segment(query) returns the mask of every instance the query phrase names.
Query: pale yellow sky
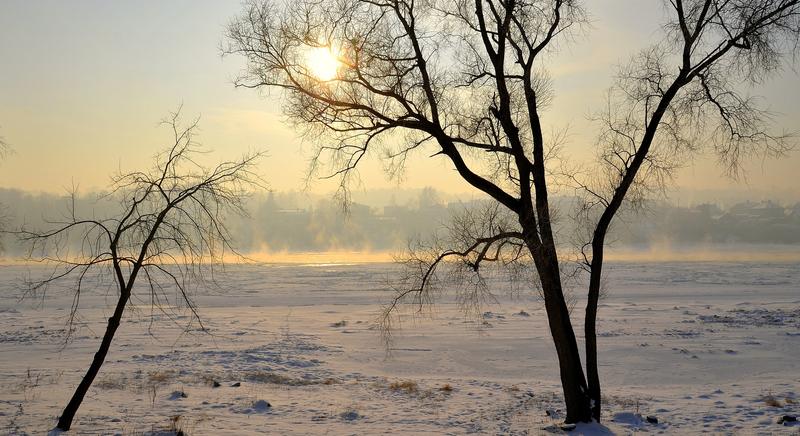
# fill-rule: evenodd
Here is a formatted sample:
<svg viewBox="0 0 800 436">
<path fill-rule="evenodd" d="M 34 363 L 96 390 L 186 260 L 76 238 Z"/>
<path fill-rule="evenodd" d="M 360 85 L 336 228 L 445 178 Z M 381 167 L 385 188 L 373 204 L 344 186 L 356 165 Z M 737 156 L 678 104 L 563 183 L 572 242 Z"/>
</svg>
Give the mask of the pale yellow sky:
<svg viewBox="0 0 800 436">
<path fill-rule="evenodd" d="M 272 187 L 282 191 L 302 188 L 311 144 L 304 144 L 282 120 L 279 97 L 234 88 L 230 81 L 241 65 L 239 58 L 220 58 L 219 49 L 224 26 L 240 9 L 239 1 L 186 0 L 165 2 L 47 1 L 6 0 L 0 4 L 0 135 L 13 147 L 13 153 L 0 162 L 0 187 L 57 193 L 74 183 L 85 189 L 102 189 L 116 168 L 135 169 L 148 164 L 151 156 L 164 145 L 169 136 L 156 123 L 182 103 L 185 118 L 200 116 L 200 142 L 216 151 L 206 158 L 214 160 L 253 149 L 266 149 L 269 155 L 260 168 Z M 593 142 L 593 129 L 586 116 L 600 107 L 605 89 L 611 84 L 612 67 L 659 34 L 657 25 L 662 9 L 657 3 L 634 0 L 605 0 L 588 3 L 595 22 L 587 37 L 563 49 L 551 68 L 557 98 L 544 120 L 559 129 L 569 125 L 571 150 L 583 157 Z M 787 157 L 776 161 L 750 163 L 747 183 L 732 184 L 708 158 L 698 158 L 694 165 L 682 171 L 677 183 L 696 194 L 682 194 L 675 201 L 690 201 L 690 195 L 711 197 L 725 193 L 753 199 L 772 198 L 800 202 L 800 190 L 793 176 L 800 165 L 800 152 Z M 789 130 L 800 130 L 800 75 L 788 69 L 781 78 L 765 85 L 758 93 L 766 96 L 776 114 L 777 125 Z M 443 158 L 427 159 L 428 153 L 420 153 L 410 164 L 401 187 L 417 188 L 431 185 L 449 193 L 470 192 Z M 364 188 L 384 188 L 398 185 L 385 178 L 378 160 L 372 157 L 361 170 Z M 330 184 L 318 183 L 315 189 L 323 193 L 333 188 Z"/>
</svg>

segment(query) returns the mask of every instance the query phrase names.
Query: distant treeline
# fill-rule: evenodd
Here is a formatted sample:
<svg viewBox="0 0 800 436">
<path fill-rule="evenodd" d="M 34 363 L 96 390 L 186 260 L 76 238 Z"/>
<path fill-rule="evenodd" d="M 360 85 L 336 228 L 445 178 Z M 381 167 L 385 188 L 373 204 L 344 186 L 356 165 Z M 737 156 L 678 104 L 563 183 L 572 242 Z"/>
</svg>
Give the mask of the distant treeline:
<svg viewBox="0 0 800 436">
<path fill-rule="evenodd" d="M 276 251 L 300 251 L 359 250 L 388 251 L 402 249 L 410 239 L 424 238 L 443 226 L 454 213 L 478 205 L 480 201 L 465 202 L 449 200 L 431 188 L 398 194 L 402 200 L 384 198 L 384 205 L 352 203 L 344 214 L 340 204 L 333 200 L 296 193 L 266 193 L 253 196 L 249 201 L 250 218 L 231 217 L 227 222 L 237 245 L 243 252 Z M 656 202 L 642 212 L 624 217 L 617 224 L 615 237 L 616 245 L 633 245 L 640 246 L 668 241 L 679 245 L 708 244 L 800 244 L 800 204 L 784 205 L 769 201 L 739 203 L 726 208 L 711 204 L 702 204 L 690 207 L 680 207 Z M 0 203 L 4 206 L 5 228 L 14 229 L 23 224 L 34 227 L 45 225 L 45 220 L 57 220 L 68 212 L 71 201 L 63 196 L 48 194 L 33 194 L 16 190 L 0 189 Z M 97 201 L 98 194 L 85 194 L 76 199 L 75 205 L 78 215 L 104 217 L 114 213 L 114 201 Z M 561 211 L 560 233 L 565 241 L 574 228 L 568 217 L 575 200 L 561 197 L 556 201 Z M 3 235 L 5 255 L 21 255 L 25 251 L 8 235 Z"/>
<path fill-rule="evenodd" d="M 707 243 L 724 244 L 730 243 L 743 244 L 800 244 L 800 203 L 784 205 L 771 201 L 745 201 L 725 208 L 712 204 L 702 204 L 691 207 L 678 207 L 662 204 L 652 206 L 640 219 L 627 224 L 625 229 L 620 231 L 620 242 L 632 244 L 645 244 L 659 239 L 687 245 Z"/>
</svg>

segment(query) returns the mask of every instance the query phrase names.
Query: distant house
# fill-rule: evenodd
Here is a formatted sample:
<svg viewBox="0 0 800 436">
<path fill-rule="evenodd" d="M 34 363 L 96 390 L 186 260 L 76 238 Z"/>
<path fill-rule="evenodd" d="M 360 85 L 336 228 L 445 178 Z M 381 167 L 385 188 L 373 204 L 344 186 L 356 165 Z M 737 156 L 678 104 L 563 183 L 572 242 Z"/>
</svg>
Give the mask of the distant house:
<svg viewBox="0 0 800 436">
<path fill-rule="evenodd" d="M 779 219 L 787 217 L 785 208 L 777 203 L 770 200 L 765 201 L 755 202 L 750 201 L 736 204 L 730 209 L 729 213 L 743 218 L 745 217 L 753 219 Z"/>
<path fill-rule="evenodd" d="M 789 213 L 789 217 L 794 221 L 800 221 L 800 203 L 796 203 L 790 210 Z"/>
</svg>

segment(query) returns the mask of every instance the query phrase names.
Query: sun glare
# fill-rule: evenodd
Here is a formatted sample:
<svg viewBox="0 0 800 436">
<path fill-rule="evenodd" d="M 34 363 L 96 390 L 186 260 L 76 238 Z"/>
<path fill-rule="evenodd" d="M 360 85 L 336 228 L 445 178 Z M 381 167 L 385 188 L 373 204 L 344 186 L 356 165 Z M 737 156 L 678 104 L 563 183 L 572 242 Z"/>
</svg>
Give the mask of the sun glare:
<svg viewBox="0 0 800 436">
<path fill-rule="evenodd" d="M 340 64 L 336 55 L 330 47 L 316 47 L 308 50 L 306 57 L 307 66 L 312 75 L 322 81 L 329 81 L 336 78 L 338 70 Z"/>
</svg>

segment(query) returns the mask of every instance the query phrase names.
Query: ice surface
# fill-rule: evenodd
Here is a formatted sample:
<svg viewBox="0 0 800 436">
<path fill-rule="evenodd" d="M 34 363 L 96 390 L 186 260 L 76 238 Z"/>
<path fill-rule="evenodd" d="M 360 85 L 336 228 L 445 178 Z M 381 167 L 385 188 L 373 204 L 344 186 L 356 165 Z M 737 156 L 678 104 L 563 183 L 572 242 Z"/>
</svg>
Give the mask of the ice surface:
<svg viewBox="0 0 800 436">
<path fill-rule="evenodd" d="M 380 309 L 390 295 L 387 283 L 396 267 L 387 264 L 341 265 L 232 265 L 216 276 L 220 286 L 198 288 L 196 299 L 207 333 L 201 333 L 184 307 L 169 307 L 166 313 L 151 311 L 146 291 L 128 312 L 107 360 L 76 418 L 75 434 L 167 434 L 178 427 L 190 434 L 546 434 L 560 431 L 563 412 L 557 368 L 543 308 L 535 293 L 509 295 L 509 285 L 500 277 L 489 278 L 499 303 L 483 306 L 474 318 L 463 315 L 455 299 L 443 297 L 431 311 L 405 314 L 388 350 L 374 324 Z M 601 302 L 599 327 L 600 369 L 605 398 L 603 424 L 580 424 L 571 434 L 592 435 L 643 433 L 686 434 L 797 434 L 797 423 L 777 424 L 780 417 L 800 413 L 800 266 L 793 264 L 717 263 L 615 263 L 607 269 L 609 297 Z M 47 298 L 19 301 L 18 278 L 26 273 L 25 267 L 0 267 L 0 431 L 11 434 L 47 434 L 94 353 L 115 295 L 98 280 L 81 298 L 81 310 L 71 342 L 65 345 L 66 321 L 72 298 L 66 285 L 48 290 Z M 580 297 L 572 316 L 577 332 L 582 330 L 582 301 Z M 660 423 L 652 425 L 641 417 L 655 415 Z"/>
</svg>

